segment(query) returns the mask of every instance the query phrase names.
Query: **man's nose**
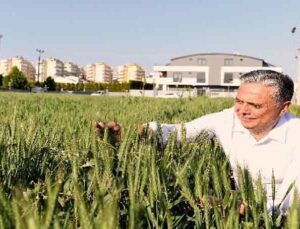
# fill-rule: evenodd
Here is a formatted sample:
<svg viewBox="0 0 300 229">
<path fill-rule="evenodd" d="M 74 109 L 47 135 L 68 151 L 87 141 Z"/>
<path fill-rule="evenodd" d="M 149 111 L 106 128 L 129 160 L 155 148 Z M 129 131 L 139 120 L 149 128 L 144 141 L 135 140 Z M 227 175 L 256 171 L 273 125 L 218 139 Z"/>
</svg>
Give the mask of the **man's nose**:
<svg viewBox="0 0 300 229">
<path fill-rule="evenodd" d="M 244 104 L 241 104 L 239 108 L 241 109 L 239 109 L 241 113 L 245 114 L 250 112 L 250 108 L 248 104 L 246 103 L 242 103 Z"/>
</svg>

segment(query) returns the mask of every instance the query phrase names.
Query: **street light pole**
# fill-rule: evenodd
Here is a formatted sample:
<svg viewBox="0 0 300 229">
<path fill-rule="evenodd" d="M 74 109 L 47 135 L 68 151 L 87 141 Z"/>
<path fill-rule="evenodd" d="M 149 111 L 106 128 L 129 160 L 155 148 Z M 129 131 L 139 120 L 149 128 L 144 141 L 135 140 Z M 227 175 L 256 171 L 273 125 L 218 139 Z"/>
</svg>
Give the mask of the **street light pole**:
<svg viewBox="0 0 300 229">
<path fill-rule="evenodd" d="M 1 35 L 0 33 L 0 50 L 1 48 L 1 40 L 3 37 L 2 33 Z"/>
<path fill-rule="evenodd" d="M 300 44 L 298 44 L 298 51 L 297 56 L 298 68 L 297 77 L 298 85 L 295 91 L 296 91 L 296 102 L 299 106 L 300 102 Z M 299 31 L 300 28 L 298 27 L 293 27 L 291 31 L 292 35 L 293 34 L 297 31 Z"/>
<path fill-rule="evenodd" d="M 41 54 L 44 53 L 44 50 L 38 49 L 35 50 L 39 53 L 38 60 L 38 65 L 37 80 L 37 84 L 39 85 L 40 71 L 40 66 Z"/>
</svg>

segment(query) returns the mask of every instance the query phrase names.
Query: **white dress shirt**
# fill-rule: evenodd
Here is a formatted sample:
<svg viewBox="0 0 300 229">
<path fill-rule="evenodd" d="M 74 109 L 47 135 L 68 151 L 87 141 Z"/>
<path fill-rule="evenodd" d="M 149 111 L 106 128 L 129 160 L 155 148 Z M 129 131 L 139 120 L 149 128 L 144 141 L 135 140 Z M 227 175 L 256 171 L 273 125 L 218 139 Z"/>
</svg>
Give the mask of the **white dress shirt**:
<svg viewBox="0 0 300 229">
<path fill-rule="evenodd" d="M 248 130 L 243 127 L 236 115 L 232 107 L 221 112 L 209 114 L 191 121 L 184 124 L 186 131 L 186 137 L 190 139 L 196 137 L 204 130 L 211 130 L 215 133 L 221 144 L 225 153 L 229 159 L 233 170 L 234 177 L 237 178 L 237 167 L 238 165 L 249 170 L 255 180 L 260 175 L 264 186 L 267 192 L 268 202 L 269 209 L 272 205 L 272 191 L 271 187 L 272 179 L 272 172 L 274 171 L 276 182 L 276 198 L 275 205 L 278 205 L 282 200 L 288 188 L 293 181 L 299 180 L 296 184 L 300 190 L 300 145 L 299 141 L 300 125 L 300 119 L 288 112 L 280 118 L 276 126 L 263 138 L 258 141 L 252 136 Z M 171 132 L 177 131 L 178 140 L 180 140 L 181 128 L 182 124 L 161 124 L 163 135 L 163 141 L 166 142 Z M 284 210 L 291 204 L 292 194 L 285 199 L 282 206 Z M 155 131 L 157 128 L 157 122 L 150 122 L 149 127 Z"/>
</svg>

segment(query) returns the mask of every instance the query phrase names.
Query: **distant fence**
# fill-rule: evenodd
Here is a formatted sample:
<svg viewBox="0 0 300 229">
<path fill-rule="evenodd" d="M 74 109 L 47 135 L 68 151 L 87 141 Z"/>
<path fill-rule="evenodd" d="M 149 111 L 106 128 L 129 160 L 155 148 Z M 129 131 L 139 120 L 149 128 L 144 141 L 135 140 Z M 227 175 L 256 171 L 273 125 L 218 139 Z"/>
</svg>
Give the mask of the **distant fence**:
<svg viewBox="0 0 300 229">
<path fill-rule="evenodd" d="M 238 92 L 206 92 L 206 96 L 214 98 L 215 97 L 228 97 L 235 98 L 237 93 Z"/>
<path fill-rule="evenodd" d="M 196 92 L 190 91 L 181 91 L 171 90 L 167 91 L 157 90 L 130 90 L 129 95 L 132 96 L 137 96 L 154 97 L 163 97 L 168 94 L 173 93 L 171 94 L 175 94 L 179 97 L 194 97 L 198 95 L 194 93 Z"/>
<path fill-rule="evenodd" d="M 150 97 L 163 97 L 168 94 L 172 93 L 184 98 L 189 97 L 193 97 L 197 96 L 202 95 L 214 98 L 219 97 L 230 97 L 235 98 L 237 93 L 237 92 L 212 91 L 208 91 L 201 94 L 198 93 L 198 94 L 194 91 L 181 91 L 171 90 L 167 91 L 155 90 L 129 90 L 129 92 L 109 92 L 108 91 L 107 96 L 132 96 L 143 97 L 141 96 Z M 73 94 L 90 95 L 91 93 L 92 92 L 84 91 L 68 91 L 64 90 L 66 91 L 46 91 L 42 93 L 57 94 Z M 29 93 L 33 93 L 34 91 L 18 89 L 10 89 L 12 90 L 0 88 L 0 92 L 10 92 Z"/>
</svg>

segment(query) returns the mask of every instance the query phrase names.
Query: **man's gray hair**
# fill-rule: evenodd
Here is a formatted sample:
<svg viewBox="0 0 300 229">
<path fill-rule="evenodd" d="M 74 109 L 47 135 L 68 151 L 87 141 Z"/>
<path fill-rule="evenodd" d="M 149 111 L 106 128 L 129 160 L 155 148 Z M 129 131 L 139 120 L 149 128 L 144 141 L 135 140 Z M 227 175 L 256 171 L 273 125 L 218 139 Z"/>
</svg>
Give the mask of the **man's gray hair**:
<svg viewBox="0 0 300 229">
<path fill-rule="evenodd" d="M 255 70 L 245 74 L 240 77 L 241 83 L 241 84 L 246 83 L 262 83 L 262 84 L 274 87 L 276 89 L 274 94 L 273 96 L 276 101 L 277 105 L 281 105 L 283 103 L 287 101 L 291 101 L 293 96 L 294 90 L 294 84 L 292 80 L 289 76 L 275 71 L 269 70 Z"/>
</svg>

